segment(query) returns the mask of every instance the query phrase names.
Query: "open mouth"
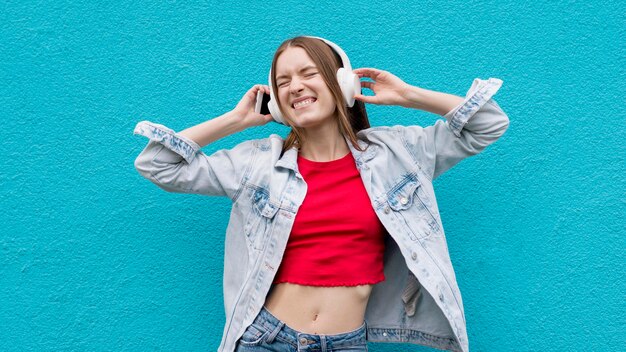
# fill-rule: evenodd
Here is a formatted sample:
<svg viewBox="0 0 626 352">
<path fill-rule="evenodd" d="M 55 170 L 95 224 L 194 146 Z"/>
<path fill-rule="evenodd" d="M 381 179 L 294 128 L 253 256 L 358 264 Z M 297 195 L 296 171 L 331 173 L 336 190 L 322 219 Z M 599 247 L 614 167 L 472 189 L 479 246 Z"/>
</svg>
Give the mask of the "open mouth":
<svg viewBox="0 0 626 352">
<path fill-rule="evenodd" d="M 295 110 L 299 110 L 307 108 L 314 104 L 317 100 L 316 98 L 311 98 L 304 101 L 298 102 L 292 105 L 292 106 Z"/>
</svg>

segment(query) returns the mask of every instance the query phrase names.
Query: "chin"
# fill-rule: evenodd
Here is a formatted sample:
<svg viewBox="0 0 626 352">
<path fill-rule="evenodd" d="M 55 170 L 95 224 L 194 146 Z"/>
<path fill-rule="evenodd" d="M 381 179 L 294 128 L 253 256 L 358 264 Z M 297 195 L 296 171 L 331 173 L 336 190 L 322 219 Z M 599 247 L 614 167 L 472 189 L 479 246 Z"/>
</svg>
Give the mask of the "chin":
<svg viewBox="0 0 626 352">
<path fill-rule="evenodd" d="M 319 121 L 312 121 L 309 119 L 300 119 L 296 118 L 297 119 L 292 119 L 293 123 L 294 121 L 294 125 L 300 128 L 308 128 L 313 126 L 319 123 Z"/>
<path fill-rule="evenodd" d="M 319 118 L 319 114 L 315 117 L 304 116 L 302 117 L 296 116 L 293 120 L 296 124 L 299 127 L 303 127 L 303 128 L 316 126 L 317 125 L 321 125 L 325 123 L 330 118 Z"/>
<path fill-rule="evenodd" d="M 296 115 L 291 118 L 295 125 L 299 127 L 311 127 L 316 125 L 320 125 L 333 119 L 335 117 L 331 114 L 330 116 L 322 117 L 320 119 L 320 113 L 314 114 L 304 114 L 301 116 Z"/>
</svg>

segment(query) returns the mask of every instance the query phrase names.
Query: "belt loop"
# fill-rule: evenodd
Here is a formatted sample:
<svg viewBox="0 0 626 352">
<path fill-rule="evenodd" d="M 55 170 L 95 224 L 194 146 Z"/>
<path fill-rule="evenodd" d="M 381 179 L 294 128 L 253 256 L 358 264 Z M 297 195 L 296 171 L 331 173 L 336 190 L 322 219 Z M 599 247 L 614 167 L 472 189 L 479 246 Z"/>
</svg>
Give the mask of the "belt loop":
<svg viewBox="0 0 626 352">
<path fill-rule="evenodd" d="M 368 332 L 367 323 L 365 320 L 365 338 L 367 342 L 368 339 Z"/>
<path fill-rule="evenodd" d="M 266 341 L 269 344 L 273 343 L 274 340 L 277 335 L 285 324 L 284 322 L 280 321 L 279 323 L 268 337 Z"/>
<path fill-rule="evenodd" d="M 325 335 L 320 335 L 321 343 L 321 352 L 327 352 L 327 343 Z"/>
</svg>

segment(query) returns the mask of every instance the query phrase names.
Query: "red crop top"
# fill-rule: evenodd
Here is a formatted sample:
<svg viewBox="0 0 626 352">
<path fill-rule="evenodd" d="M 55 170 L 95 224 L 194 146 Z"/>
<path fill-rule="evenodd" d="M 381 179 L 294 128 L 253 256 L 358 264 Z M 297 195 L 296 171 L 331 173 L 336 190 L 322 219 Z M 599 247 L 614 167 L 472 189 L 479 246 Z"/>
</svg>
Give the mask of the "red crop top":
<svg viewBox="0 0 626 352">
<path fill-rule="evenodd" d="M 374 211 L 351 152 L 339 159 L 325 162 L 312 161 L 297 155 L 298 169 L 307 183 L 307 194 L 295 217 L 293 227 L 280 265 L 273 283 L 289 282 L 303 285 L 320 286 L 352 286 L 377 283 L 385 280 L 383 269 L 384 239 L 387 232 Z"/>
</svg>

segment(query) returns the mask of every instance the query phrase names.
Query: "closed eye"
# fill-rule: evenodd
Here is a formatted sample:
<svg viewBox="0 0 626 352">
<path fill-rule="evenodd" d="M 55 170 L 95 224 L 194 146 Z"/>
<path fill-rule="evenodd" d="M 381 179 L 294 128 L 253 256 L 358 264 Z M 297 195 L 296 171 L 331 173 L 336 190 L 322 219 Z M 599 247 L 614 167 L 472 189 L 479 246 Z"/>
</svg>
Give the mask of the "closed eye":
<svg viewBox="0 0 626 352">
<path fill-rule="evenodd" d="M 312 73 L 306 74 L 305 76 L 307 77 L 312 76 L 318 74 L 318 72 L 314 72 Z M 289 82 L 290 81 L 285 81 L 277 85 L 280 87 L 284 86 L 285 84 Z"/>
</svg>

